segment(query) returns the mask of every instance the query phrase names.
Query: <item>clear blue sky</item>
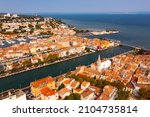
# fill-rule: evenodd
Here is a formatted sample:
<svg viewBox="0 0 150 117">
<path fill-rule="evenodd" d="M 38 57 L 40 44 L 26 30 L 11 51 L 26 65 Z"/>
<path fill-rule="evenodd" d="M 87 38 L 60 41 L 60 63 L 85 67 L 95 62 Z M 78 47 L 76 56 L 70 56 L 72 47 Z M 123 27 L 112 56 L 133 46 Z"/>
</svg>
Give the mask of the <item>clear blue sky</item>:
<svg viewBox="0 0 150 117">
<path fill-rule="evenodd" d="M 123 12 L 127 13 L 130 12 L 138 12 L 140 11 L 145 12 L 150 12 L 150 0 L 0 0 L 0 12 L 20 13 L 45 13 L 43 12 L 50 13 L 101 13 L 108 12 L 106 13 L 119 12 Z"/>
</svg>

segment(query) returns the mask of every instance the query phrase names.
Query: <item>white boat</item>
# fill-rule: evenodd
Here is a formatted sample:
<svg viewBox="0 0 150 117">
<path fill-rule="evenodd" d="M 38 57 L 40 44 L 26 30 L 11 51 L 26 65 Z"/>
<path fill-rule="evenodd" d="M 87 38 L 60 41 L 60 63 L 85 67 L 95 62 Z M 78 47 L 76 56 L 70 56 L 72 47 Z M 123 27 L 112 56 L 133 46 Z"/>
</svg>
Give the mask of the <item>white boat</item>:
<svg viewBox="0 0 150 117">
<path fill-rule="evenodd" d="M 1 46 L 6 45 L 2 42 L 0 42 L 0 44 Z"/>
<path fill-rule="evenodd" d="M 12 41 L 13 45 L 15 42 L 16 41 Z"/>
</svg>

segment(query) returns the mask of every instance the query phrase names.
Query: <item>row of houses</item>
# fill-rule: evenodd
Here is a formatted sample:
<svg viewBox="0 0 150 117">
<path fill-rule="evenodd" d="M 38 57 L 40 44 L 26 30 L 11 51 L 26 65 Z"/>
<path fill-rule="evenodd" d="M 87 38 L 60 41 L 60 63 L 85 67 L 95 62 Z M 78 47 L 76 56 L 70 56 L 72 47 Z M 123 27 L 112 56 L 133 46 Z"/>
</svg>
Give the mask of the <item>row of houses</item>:
<svg viewBox="0 0 150 117">
<path fill-rule="evenodd" d="M 117 94 L 117 88 L 110 86 L 105 86 L 103 90 L 101 88 L 94 86 L 91 85 L 90 82 L 84 81 L 81 83 L 72 78 L 59 77 L 57 80 L 55 80 L 51 77 L 50 76 L 33 82 L 30 85 L 32 94 L 36 98 L 34 99 L 47 100 L 62 100 L 66 98 L 68 96 L 74 93 L 76 93 L 80 95 L 81 96 L 81 100 L 96 100 L 94 99 L 101 100 L 110 100 L 115 99 L 115 98 Z M 64 88 L 63 86 L 60 90 L 59 87 L 63 84 Z"/>
</svg>

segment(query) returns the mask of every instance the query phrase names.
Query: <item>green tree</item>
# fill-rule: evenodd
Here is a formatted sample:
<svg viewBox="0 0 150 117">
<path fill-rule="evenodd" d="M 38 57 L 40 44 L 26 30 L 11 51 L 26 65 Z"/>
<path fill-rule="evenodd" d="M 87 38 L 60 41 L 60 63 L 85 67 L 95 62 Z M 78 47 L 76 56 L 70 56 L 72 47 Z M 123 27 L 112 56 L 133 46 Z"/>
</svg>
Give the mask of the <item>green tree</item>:
<svg viewBox="0 0 150 117">
<path fill-rule="evenodd" d="M 41 25 L 38 23 L 35 25 L 36 29 L 41 29 Z"/>
<path fill-rule="evenodd" d="M 111 83 L 105 80 L 97 80 L 97 82 L 96 86 L 102 88 L 103 88 L 107 85 L 110 85 Z"/>
<path fill-rule="evenodd" d="M 0 23 L 0 32 L 2 29 L 2 23 Z"/>
<path fill-rule="evenodd" d="M 123 89 L 125 87 L 123 83 L 120 81 L 115 81 L 111 83 L 111 86 L 113 86 L 119 89 Z"/>
<path fill-rule="evenodd" d="M 117 96 L 116 100 L 128 100 L 129 96 L 129 91 L 126 91 L 122 89 L 119 89 L 117 93 L 118 96 Z"/>
<path fill-rule="evenodd" d="M 150 90 L 146 89 L 141 89 L 143 88 L 139 89 L 139 95 L 141 99 L 150 99 Z"/>
<path fill-rule="evenodd" d="M 31 30 L 34 26 L 30 24 L 29 25 L 28 23 L 28 26 Z"/>
<path fill-rule="evenodd" d="M 66 97 L 65 100 L 81 100 L 81 98 L 80 94 L 76 93 L 75 93 L 71 94 L 71 95 Z"/>
<path fill-rule="evenodd" d="M 65 88 L 65 86 L 66 85 L 62 84 L 58 87 L 58 90 L 62 90 L 60 89 Z"/>
<path fill-rule="evenodd" d="M 71 75 L 71 74 L 70 70 L 69 72 L 67 72 L 65 76 L 68 77 Z"/>
<path fill-rule="evenodd" d="M 34 32 L 34 28 L 31 28 L 30 30 L 30 34 L 32 34 Z"/>
<path fill-rule="evenodd" d="M 90 49 L 89 48 L 85 48 L 86 53 L 87 52 L 90 52 Z"/>
</svg>

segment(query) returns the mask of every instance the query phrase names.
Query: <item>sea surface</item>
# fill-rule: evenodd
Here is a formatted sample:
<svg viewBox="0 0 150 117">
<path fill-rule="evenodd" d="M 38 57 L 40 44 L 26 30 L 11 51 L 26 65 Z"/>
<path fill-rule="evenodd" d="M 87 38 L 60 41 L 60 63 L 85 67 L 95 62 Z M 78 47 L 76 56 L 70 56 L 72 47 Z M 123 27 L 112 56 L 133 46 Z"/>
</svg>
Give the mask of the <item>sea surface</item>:
<svg viewBox="0 0 150 117">
<path fill-rule="evenodd" d="M 124 44 L 134 46 L 143 48 L 148 49 L 150 49 L 150 14 L 41 14 L 42 16 L 47 17 L 54 17 L 60 19 L 61 19 L 68 24 L 73 25 L 80 29 L 97 29 L 95 30 L 104 29 L 115 29 L 120 31 L 120 33 L 118 34 L 107 35 L 99 36 L 91 36 L 91 38 L 98 37 L 105 37 L 119 40 L 123 42 Z"/>
</svg>

